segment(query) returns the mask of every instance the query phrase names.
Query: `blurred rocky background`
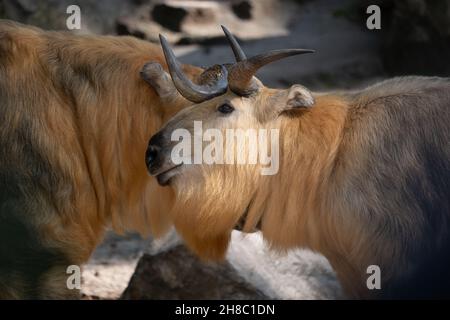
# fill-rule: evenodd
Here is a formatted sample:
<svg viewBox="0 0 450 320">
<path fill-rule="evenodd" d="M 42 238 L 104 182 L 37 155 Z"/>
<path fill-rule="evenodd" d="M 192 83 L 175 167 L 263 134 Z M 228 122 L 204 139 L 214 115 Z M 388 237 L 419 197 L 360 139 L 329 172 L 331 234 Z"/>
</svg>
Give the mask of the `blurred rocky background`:
<svg viewBox="0 0 450 320">
<path fill-rule="evenodd" d="M 284 60 L 265 67 L 257 75 L 268 86 L 285 87 L 298 82 L 314 90 L 327 90 L 357 88 L 390 76 L 412 74 L 450 76 L 450 2 L 446 0 L 226 0 L 219 1 L 195 0 L 0 0 L 0 17 L 38 26 L 48 30 L 66 30 L 67 9 L 68 5 L 78 5 L 81 10 L 81 30 L 72 32 L 96 34 L 130 35 L 156 43 L 160 32 L 172 42 L 177 54 L 182 62 L 203 66 L 233 61 L 233 56 L 222 34 L 221 24 L 227 26 L 238 38 L 248 56 L 278 48 L 315 48 L 317 53 Z M 330 299 L 344 297 L 332 269 L 324 257 L 306 250 L 294 250 L 285 255 L 278 255 L 268 250 L 259 234 L 245 235 L 235 232 L 226 262 L 222 264 L 206 264 L 201 262 L 182 246 L 181 242 L 174 232 L 162 240 L 142 239 L 135 235 L 120 236 L 109 233 L 84 269 L 83 291 L 86 299 L 131 299 L 186 298 L 263 299 L 267 298 L 290 299 Z M 381 30 L 368 30 L 366 26 L 367 6 L 377 4 L 381 9 Z"/>
</svg>

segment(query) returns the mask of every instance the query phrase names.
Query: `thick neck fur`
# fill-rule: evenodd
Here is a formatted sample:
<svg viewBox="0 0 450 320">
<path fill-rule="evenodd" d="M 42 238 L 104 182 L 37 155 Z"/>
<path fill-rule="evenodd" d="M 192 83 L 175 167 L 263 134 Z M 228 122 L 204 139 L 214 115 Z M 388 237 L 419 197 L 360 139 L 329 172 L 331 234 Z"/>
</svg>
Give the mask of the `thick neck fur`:
<svg viewBox="0 0 450 320">
<path fill-rule="evenodd" d="M 298 115 L 298 112 L 282 116 L 280 131 L 281 144 L 280 171 L 275 175 L 262 178 L 253 200 L 244 231 L 251 231 L 261 219 L 261 231 L 271 247 L 283 251 L 293 248 L 304 247 L 324 254 L 330 261 L 347 292 L 353 295 L 358 295 L 358 288 L 349 287 L 349 284 L 364 282 L 354 280 L 361 276 L 361 266 L 368 261 L 359 261 L 357 255 L 349 249 L 354 247 L 354 240 L 362 237 L 357 235 L 359 227 L 354 225 L 349 230 L 347 223 L 342 219 L 348 209 L 339 207 L 340 200 L 333 191 L 340 186 L 333 173 L 338 159 L 338 153 L 342 140 L 350 103 L 346 98 L 335 95 L 320 95 L 315 97 L 316 103 L 314 107 Z"/>
<path fill-rule="evenodd" d="M 300 245 L 305 245 L 315 248 L 320 247 L 322 240 L 318 233 L 317 222 L 320 218 L 323 200 L 341 138 L 348 106 L 345 100 L 336 96 L 317 96 L 315 107 L 305 111 L 293 111 L 289 114 L 280 115 L 280 141 L 280 169 L 278 173 L 272 176 L 266 176 L 262 179 L 263 188 L 258 188 L 254 206 L 249 215 L 246 227 L 250 228 L 260 219 L 256 212 L 260 213 L 262 230 L 266 238 L 275 248 L 287 248 Z M 289 214 L 289 212 L 298 212 L 298 214 Z M 258 207 L 259 203 L 264 204 Z"/>
</svg>

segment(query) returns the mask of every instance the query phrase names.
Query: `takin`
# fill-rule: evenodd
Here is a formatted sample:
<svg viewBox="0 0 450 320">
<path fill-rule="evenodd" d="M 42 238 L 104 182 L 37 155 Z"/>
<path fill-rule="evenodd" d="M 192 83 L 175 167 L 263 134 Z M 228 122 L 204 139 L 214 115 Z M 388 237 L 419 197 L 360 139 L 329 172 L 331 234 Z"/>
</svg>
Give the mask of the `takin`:
<svg viewBox="0 0 450 320">
<path fill-rule="evenodd" d="M 302 86 L 295 85 L 285 91 L 264 87 L 254 75 L 259 68 L 270 62 L 309 50 L 276 50 L 247 59 L 233 36 L 224 29 L 238 62 L 214 67 L 216 76 L 210 75 L 209 87 L 192 84 L 180 68 L 173 53 L 162 36 L 161 42 L 173 81 L 180 94 L 196 103 L 174 116 L 149 142 L 146 159 L 149 172 L 156 177 L 161 185 L 170 185 L 175 191 L 175 204 L 170 216 L 176 228 L 193 250 L 202 257 L 216 259 L 223 257 L 230 239 L 230 232 L 240 224 L 244 233 L 259 230 L 272 249 L 282 251 L 298 247 L 310 248 L 327 256 L 348 297 L 376 299 L 450 297 L 450 78 L 408 76 L 387 80 L 358 91 L 323 93 L 312 93 Z M 195 121 L 200 121 L 204 130 L 213 129 L 222 133 L 223 144 L 227 144 L 225 131 L 229 129 L 278 129 L 279 171 L 272 175 L 261 175 L 261 163 L 225 164 L 219 162 L 186 164 L 177 160 L 171 152 L 179 142 L 172 135 L 178 129 L 193 133 Z M 379 266 L 381 286 L 378 290 L 368 287 L 367 282 L 372 265 Z M 246 153 L 253 144 L 248 143 L 225 152 Z M 209 139 L 203 139 L 201 149 Z"/>
<path fill-rule="evenodd" d="M 169 189 L 160 187 L 155 179 L 148 177 L 143 159 L 149 138 L 172 115 L 182 108 L 193 104 L 170 88 L 169 81 L 161 77 L 164 58 L 159 46 L 130 37 L 94 36 L 79 36 L 66 32 L 49 32 L 3 20 L 0 24 L 0 249 L 0 298 L 40 298 L 77 298 L 80 290 L 68 290 L 66 283 L 68 266 L 84 264 L 110 224 L 116 231 L 130 230 L 159 233 L 152 227 L 168 224 L 164 220 L 173 200 L 173 194 Z M 201 69 L 184 65 L 184 72 L 193 78 L 200 74 Z"/>
</svg>

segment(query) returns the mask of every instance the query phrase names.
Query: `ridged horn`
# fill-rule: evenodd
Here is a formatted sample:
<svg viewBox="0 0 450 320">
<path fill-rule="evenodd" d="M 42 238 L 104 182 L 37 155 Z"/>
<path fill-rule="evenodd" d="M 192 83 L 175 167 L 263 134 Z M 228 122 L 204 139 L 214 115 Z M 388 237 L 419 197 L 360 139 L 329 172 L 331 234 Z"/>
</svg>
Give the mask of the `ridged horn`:
<svg viewBox="0 0 450 320">
<path fill-rule="evenodd" d="M 228 70 L 223 66 L 217 75 L 217 80 L 211 83 L 207 83 L 202 85 L 198 85 L 194 83 L 183 73 L 174 53 L 164 36 L 160 35 L 160 40 L 170 74 L 175 86 L 181 95 L 192 102 L 199 103 L 223 94 L 227 91 L 228 84 L 227 80 Z"/>
<path fill-rule="evenodd" d="M 255 86 L 255 81 L 252 81 L 253 77 L 260 68 L 268 64 L 281 59 L 296 55 L 315 52 L 314 50 L 304 49 L 283 49 L 279 50 L 273 50 L 238 62 L 232 65 L 228 69 L 228 84 L 230 89 L 237 94 L 242 95 L 247 95 L 258 89 Z"/>
</svg>

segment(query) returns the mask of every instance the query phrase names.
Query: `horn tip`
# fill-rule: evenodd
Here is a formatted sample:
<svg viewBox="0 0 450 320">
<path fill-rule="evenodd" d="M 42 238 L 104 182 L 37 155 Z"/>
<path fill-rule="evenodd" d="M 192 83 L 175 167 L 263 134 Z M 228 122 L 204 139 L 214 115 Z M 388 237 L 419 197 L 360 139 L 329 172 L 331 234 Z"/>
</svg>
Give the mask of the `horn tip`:
<svg viewBox="0 0 450 320">
<path fill-rule="evenodd" d="M 293 49 L 297 52 L 301 54 L 302 53 L 314 53 L 317 51 L 314 49 Z"/>
<path fill-rule="evenodd" d="M 294 49 L 293 52 L 295 54 L 303 54 L 314 53 L 317 51 L 313 49 Z"/>
<path fill-rule="evenodd" d="M 161 34 L 159 34 L 159 38 L 161 42 L 167 42 L 167 39 Z"/>
</svg>

